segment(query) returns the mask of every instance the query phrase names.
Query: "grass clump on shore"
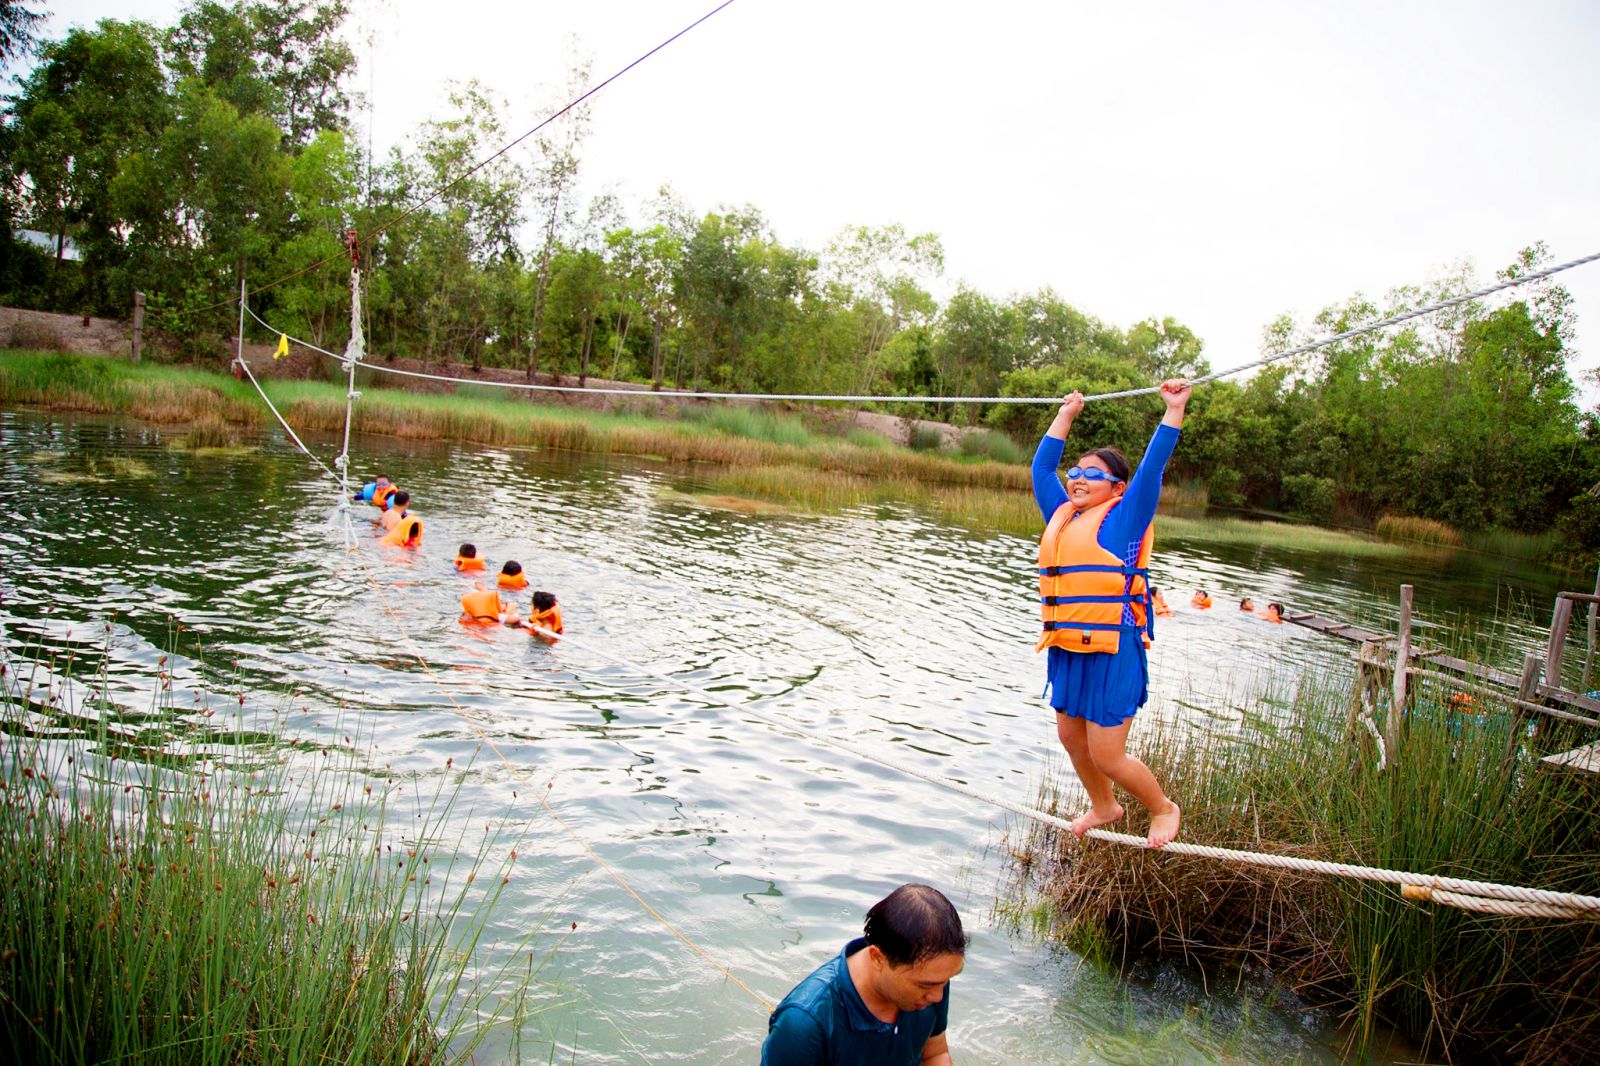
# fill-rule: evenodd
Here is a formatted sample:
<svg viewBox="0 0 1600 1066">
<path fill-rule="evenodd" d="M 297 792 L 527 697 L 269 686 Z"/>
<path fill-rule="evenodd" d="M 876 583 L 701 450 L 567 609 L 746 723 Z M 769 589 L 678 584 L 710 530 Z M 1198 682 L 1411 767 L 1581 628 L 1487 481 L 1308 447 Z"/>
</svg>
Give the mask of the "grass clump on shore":
<svg viewBox="0 0 1600 1066">
<path fill-rule="evenodd" d="M 1458 547 L 1462 542 L 1461 534 L 1448 524 L 1430 519 L 1408 516 L 1384 515 L 1377 520 L 1373 531 L 1380 538 L 1387 541 L 1443 547 Z"/>
<path fill-rule="evenodd" d="M 529 1013 L 526 984 L 500 1001 L 469 986 L 468 975 L 485 922 L 509 871 L 478 859 L 456 862 L 442 841 L 448 793 L 414 821 L 406 780 L 360 777 L 329 759 L 298 779 L 281 766 L 259 772 L 229 770 L 215 757 L 133 763 L 117 756 L 131 751 L 102 696 L 75 712 L 63 686 L 40 699 L 6 659 L 0 682 L 0 883 L 0 1046 L 14 1062 L 285 1063 L 323 1061 L 406 1064 L 466 1061 L 494 1024 L 517 1024 Z M 385 826 L 388 805 L 404 798 L 404 835 Z"/>
<path fill-rule="evenodd" d="M 1600 1047 L 1600 920 L 1507 918 L 1403 901 L 1395 887 L 1150 852 L 1094 841 L 1079 846 L 1053 830 L 1037 830 L 1015 853 L 1026 874 L 1024 894 L 1043 896 L 1047 925 L 1088 957 L 1113 962 L 1148 953 L 1266 970 L 1308 999 L 1339 1008 L 1363 1052 L 1384 1022 L 1421 1044 L 1423 1055 L 1451 1061 L 1560 1061 L 1573 1047 Z M 1350 684 L 1332 677 L 1306 681 L 1287 712 L 1246 715 L 1235 729 L 1186 739 L 1169 730 L 1147 738 L 1140 754 L 1185 810 L 1182 841 L 1590 894 L 1600 893 L 1600 828 L 1593 782 L 1540 767 L 1507 715 L 1478 696 L 1475 715 L 1447 712 L 1444 692 L 1420 692 L 1401 747 L 1379 774 L 1369 738 L 1349 725 Z M 1044 805 L 1069 811 L 1079 805 L 1047 787 Z M 1583 743 L 1595 738 L 1547 735 L 1539 745 Z"/>
</svg>

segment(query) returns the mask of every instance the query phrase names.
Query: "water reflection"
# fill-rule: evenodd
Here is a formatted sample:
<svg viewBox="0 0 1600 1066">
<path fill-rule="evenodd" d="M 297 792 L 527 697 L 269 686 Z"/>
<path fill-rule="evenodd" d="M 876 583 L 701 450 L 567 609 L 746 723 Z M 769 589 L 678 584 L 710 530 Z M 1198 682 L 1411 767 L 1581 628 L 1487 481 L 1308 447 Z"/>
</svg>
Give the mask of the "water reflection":
<svg viewBox="0 0 1600 1066">
<path fill-rule="evenodd" d="M 695 507 L 691 472 L 645 461 L 365 440 L 354 445 L 365 473 L 381 467 L 411 491 L 428 529 L 421 553 L 382 550 L 363 527 L 357 555 L 342 551 L 336 506 L 305 463 L 269 438 L 257 453 L 201 457 L 171 449 L 167 431 L 109 420 L 0 412 L 0 505 L 13 521 L 0 535 L 0 590 L 7 647 L 23 659 L 90 662 L 109 651 L 103 687 L 144 758 L 186 744 L 245 752 L 280 734 L 334 746 L 358 726 L 374 776 L 418 773 L 459 782 L 462 818 L 515 823 L 528 835 L 491 933 L 510 943 L 538 921 L 580 922 L 551 974 L 583 1004 L 557 1022 L 564 1053 L 601 1062 L 752 1062 L 766 1013 L 648 916 L 530 797 L 539 788 L 560 818 L 696 944 L 772 1001 L 847 939 L 868 905 L 901 880 L 929 880 L 951 892 L 976 936 L 970 961 L 953 992 L 953 1043 L 963 1063 L 1145 1062 L 1203 1057 L 1244 1062 L 1335 1061 L 1322 1020 L 1261 990 L 1211 989 L 1168 969 L 1115 981 L 992 920 L 1007 816 L 833 748 L 817 747 L 754 716 L 779 717 L 852 746 L 1027 803 L 1059 758 L 1034 645 L 1033 543 L 942 526 L 901 508 L 872 507 L 829 518 L 737 515 Z M 1199 723 L 1233 718 L 1267 687 L 1317 665 L 1345 670 L 1346 647 L 1236 610 L 1241 595 L 1378 624 L 1392 620 L 1393 587 L 1415 580 L 1424 622 L 1496 606 L 1507 584 L 1544 603 L 1555 585 L 1457 560 L 1441 573 L 1294 552 L 1188 544 L 1159 535 L 1153 571 L 1177 613 L 1158 622 L 1150 715 Z M 492 562 L 518 559 L 535 587 L 557 591 L 573 639 L 551 648 L 509 629 L 469 630 L 455 622 L 464 581 L 448 562 L 464 540 Z M 1218 606 L 1205 613 L 1183 607 L 1192 588 L 1209 588 Z M 98 479 L 42 479 L 41 471 L 90 469 Z M 99 479 L 113 457 L 129 475 Z"/>
</svg>

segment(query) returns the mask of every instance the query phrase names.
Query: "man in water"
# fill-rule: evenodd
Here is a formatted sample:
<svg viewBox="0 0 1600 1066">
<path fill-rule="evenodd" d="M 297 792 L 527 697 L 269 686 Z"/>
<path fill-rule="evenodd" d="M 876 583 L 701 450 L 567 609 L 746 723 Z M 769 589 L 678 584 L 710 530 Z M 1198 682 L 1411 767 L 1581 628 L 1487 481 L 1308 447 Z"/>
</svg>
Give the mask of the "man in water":
<svg viewBox="0 0 1600 1066">
<path fill-rule="evenodd" d="M 786 996 L 769 1018 L 769 1033 L 762 1049 L 761 1066 L 952 1066 L 946 1035 L 948 1016 L 948 982 L 963 970 L 967 939 L 955 908 L 943 894 L 925 884 L 903 884 L 867 912 L 862 937 L 849 941 L 838 956 L 820 966 Z"/>
</svg>

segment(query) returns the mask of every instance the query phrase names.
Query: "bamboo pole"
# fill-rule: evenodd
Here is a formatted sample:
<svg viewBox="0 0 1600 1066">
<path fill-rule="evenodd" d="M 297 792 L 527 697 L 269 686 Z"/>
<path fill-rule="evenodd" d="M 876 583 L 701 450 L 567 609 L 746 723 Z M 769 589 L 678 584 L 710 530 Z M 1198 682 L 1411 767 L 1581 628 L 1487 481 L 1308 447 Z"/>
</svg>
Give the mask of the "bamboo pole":
<svg viewBox="0 0 1600 1066">
<path fill-rule="evenodd" d="M 1386 726 L 1387 745 L 1390 759 L 1397 759 L 1399 749 L 1401 720 L 1407 701 L 1407 681 L 1410 665 L 1413 594 L 1414 590 L 1412 584 L 1402 584 L 1400 590 L 1400 614 L 1396 663 L 1393 682 L 1393 702 Z"/>
<path fill-rule="evenodd" d="M 1549 640 L 1545 662 L 1545 685 L 1556 688 L 1561 688 L 1561 671 L 1563 650 L 1571 620 L 1574 600 L 1565 595 L 1558 595 L 1556 601 L 1549 633 Z"/>
</svg>

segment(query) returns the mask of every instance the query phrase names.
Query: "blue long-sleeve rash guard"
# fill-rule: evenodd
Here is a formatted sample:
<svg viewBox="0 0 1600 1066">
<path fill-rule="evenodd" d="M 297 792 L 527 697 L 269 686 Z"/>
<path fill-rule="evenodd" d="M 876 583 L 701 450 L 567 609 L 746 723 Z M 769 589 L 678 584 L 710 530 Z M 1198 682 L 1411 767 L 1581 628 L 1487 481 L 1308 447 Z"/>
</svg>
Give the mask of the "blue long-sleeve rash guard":
<svg viewBox="0 0 1600 1066">
<path fill-rule="evenodd" d="M 1097 538 L 1098 544 L 1131 565 L 1136 558 L 1144 532 L 1154 518 L 1165 468 L 1175 449 L 1181 431 L 1163 423 L 1158 425 L 1125 491 L 1123 502 L 1114 508 L 1100 527 Z M 1032 462 L 1032 482 L 1038 506 L 1046 524 L 1060 506 L 1069 502 L 1067 492 L 1057 473 L 1067 441 L 1046 435 L 1041 440 Z"/>
</svg>

